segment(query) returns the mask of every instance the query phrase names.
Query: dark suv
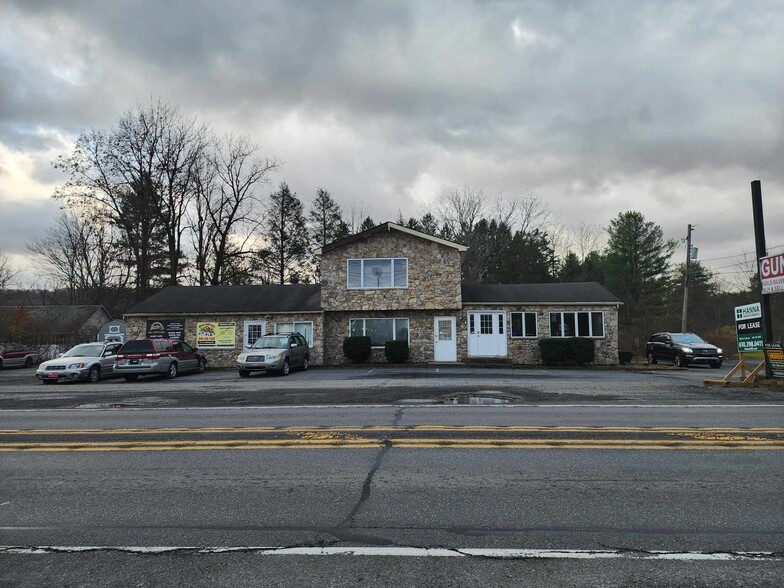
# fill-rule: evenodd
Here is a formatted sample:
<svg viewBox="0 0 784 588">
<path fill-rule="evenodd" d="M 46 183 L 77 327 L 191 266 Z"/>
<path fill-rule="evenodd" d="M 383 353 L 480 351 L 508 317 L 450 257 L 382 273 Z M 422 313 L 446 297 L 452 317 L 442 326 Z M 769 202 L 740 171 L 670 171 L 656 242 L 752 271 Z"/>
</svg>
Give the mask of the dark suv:
<svg viewBox="0 0 784 588">
<path fill-rule="evenodd" d="M 175 378 L 179 372 L 193 371 L 204 372 L 207 361 L 205 355 L 183 341 L 164 339 L 143 339 L 126 341 L 116 355 L 113 370 L 115 375 L 125 376 L 126 381 L 135 381 L 139 375 L 150 374 L 159 374 L 171 379 Z"/>
<path fill-rule="evenodd" d="M 690 364 L 709 365 L 713 368 L 720 368 L 723 361 L 722 349 L 708 343 L 698 336 L 692 333 L 678 333 L 665 332 L 654 334 L 646 344 L 646 355 L 648 364 L 655 364 L 660 360 L 671 362 L 675 365 L 684 367 Z"/>
</svg>

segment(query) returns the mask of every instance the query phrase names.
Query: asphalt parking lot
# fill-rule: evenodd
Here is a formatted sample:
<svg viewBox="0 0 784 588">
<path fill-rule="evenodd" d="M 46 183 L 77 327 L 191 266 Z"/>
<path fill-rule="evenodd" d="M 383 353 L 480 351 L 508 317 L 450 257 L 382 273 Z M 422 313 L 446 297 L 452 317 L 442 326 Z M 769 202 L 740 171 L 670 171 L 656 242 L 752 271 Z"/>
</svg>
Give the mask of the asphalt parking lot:
<svg viewBox="0 0 784 588">
<path fill-rule="evenodd" d="M 662 404 L 783 402 L 784 392 L 759 388 L 725 388 L 704 386 L 703 380 L 722 378 L 733 366 L 729 363 L 719 370 L 697 367 L 682 369 L 667 366 L 622 368 L 550 369 L 541 368 L 365 366 L 333 368 L 313 368 L 305 372 L 292 372 L 288 377 L 263 373 L 241 379 L 235 369 L 213 369 L 201 374 L 184 374 L 171 381 L 149 375 L 134 383 L 113 377 L 94 384 L 80 382 L 45 386 L 35 378 L 34 369 L 9 369 L 0 371 L 0 409 L 61 408 L 111 408 L 158 407 L 371 404 L 568 404 L 591 403 Z"/>
</svg>

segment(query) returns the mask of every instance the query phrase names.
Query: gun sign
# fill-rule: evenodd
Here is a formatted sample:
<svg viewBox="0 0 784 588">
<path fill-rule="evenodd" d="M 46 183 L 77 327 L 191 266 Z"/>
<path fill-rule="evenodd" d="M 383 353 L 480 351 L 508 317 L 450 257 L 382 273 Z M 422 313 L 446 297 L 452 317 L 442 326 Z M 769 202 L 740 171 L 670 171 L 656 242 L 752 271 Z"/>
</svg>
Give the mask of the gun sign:
<svg viewBox="0 0 784 588">
<path fill-rule="evenodd" d="M 759 259 L 759 271 L 763 294 L 768 294 L 780 292 L 784 292 L 784 253 L 771 256 L 763 257 Z"/>
</svg>

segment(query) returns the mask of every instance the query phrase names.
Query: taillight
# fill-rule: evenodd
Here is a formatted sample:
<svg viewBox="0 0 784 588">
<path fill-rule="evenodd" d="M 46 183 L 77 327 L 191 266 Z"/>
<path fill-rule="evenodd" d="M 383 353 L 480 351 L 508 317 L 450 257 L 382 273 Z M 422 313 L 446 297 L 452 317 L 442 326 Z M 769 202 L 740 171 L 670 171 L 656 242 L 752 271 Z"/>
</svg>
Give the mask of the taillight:
<svg viewBox="0 0 784 588">
<path fill-rule="evenodd" d="M 161 355 L 160 353 L 149 353 L 145 355 L 147 356 L 145 357 L 152 359 L 160 359 Z"/>
</svg>

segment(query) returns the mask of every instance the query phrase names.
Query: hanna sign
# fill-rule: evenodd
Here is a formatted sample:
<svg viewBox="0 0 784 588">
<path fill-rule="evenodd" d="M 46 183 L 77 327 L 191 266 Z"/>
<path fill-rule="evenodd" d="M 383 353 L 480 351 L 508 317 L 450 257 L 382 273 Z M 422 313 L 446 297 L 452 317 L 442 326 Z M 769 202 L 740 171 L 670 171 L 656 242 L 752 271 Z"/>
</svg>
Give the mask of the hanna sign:
<svg viewBox="0 0 784 588">
<path fill-rule="evenodd" d="M 761 321 L 761 303 L 755 303 L 747 305 L 735 307 L 735 315 L 738 351 L 741 352 L 758 351 L 763 350 L 764 346 L 763 337 L 763 331 Z"/>
<path fill-rule="evenodd" d="M 759 270 L 763 294 L 769 294 L 773 293 L 784 292 L 784 253 L 775 255 L 759 258 Z"/>
</svg>

